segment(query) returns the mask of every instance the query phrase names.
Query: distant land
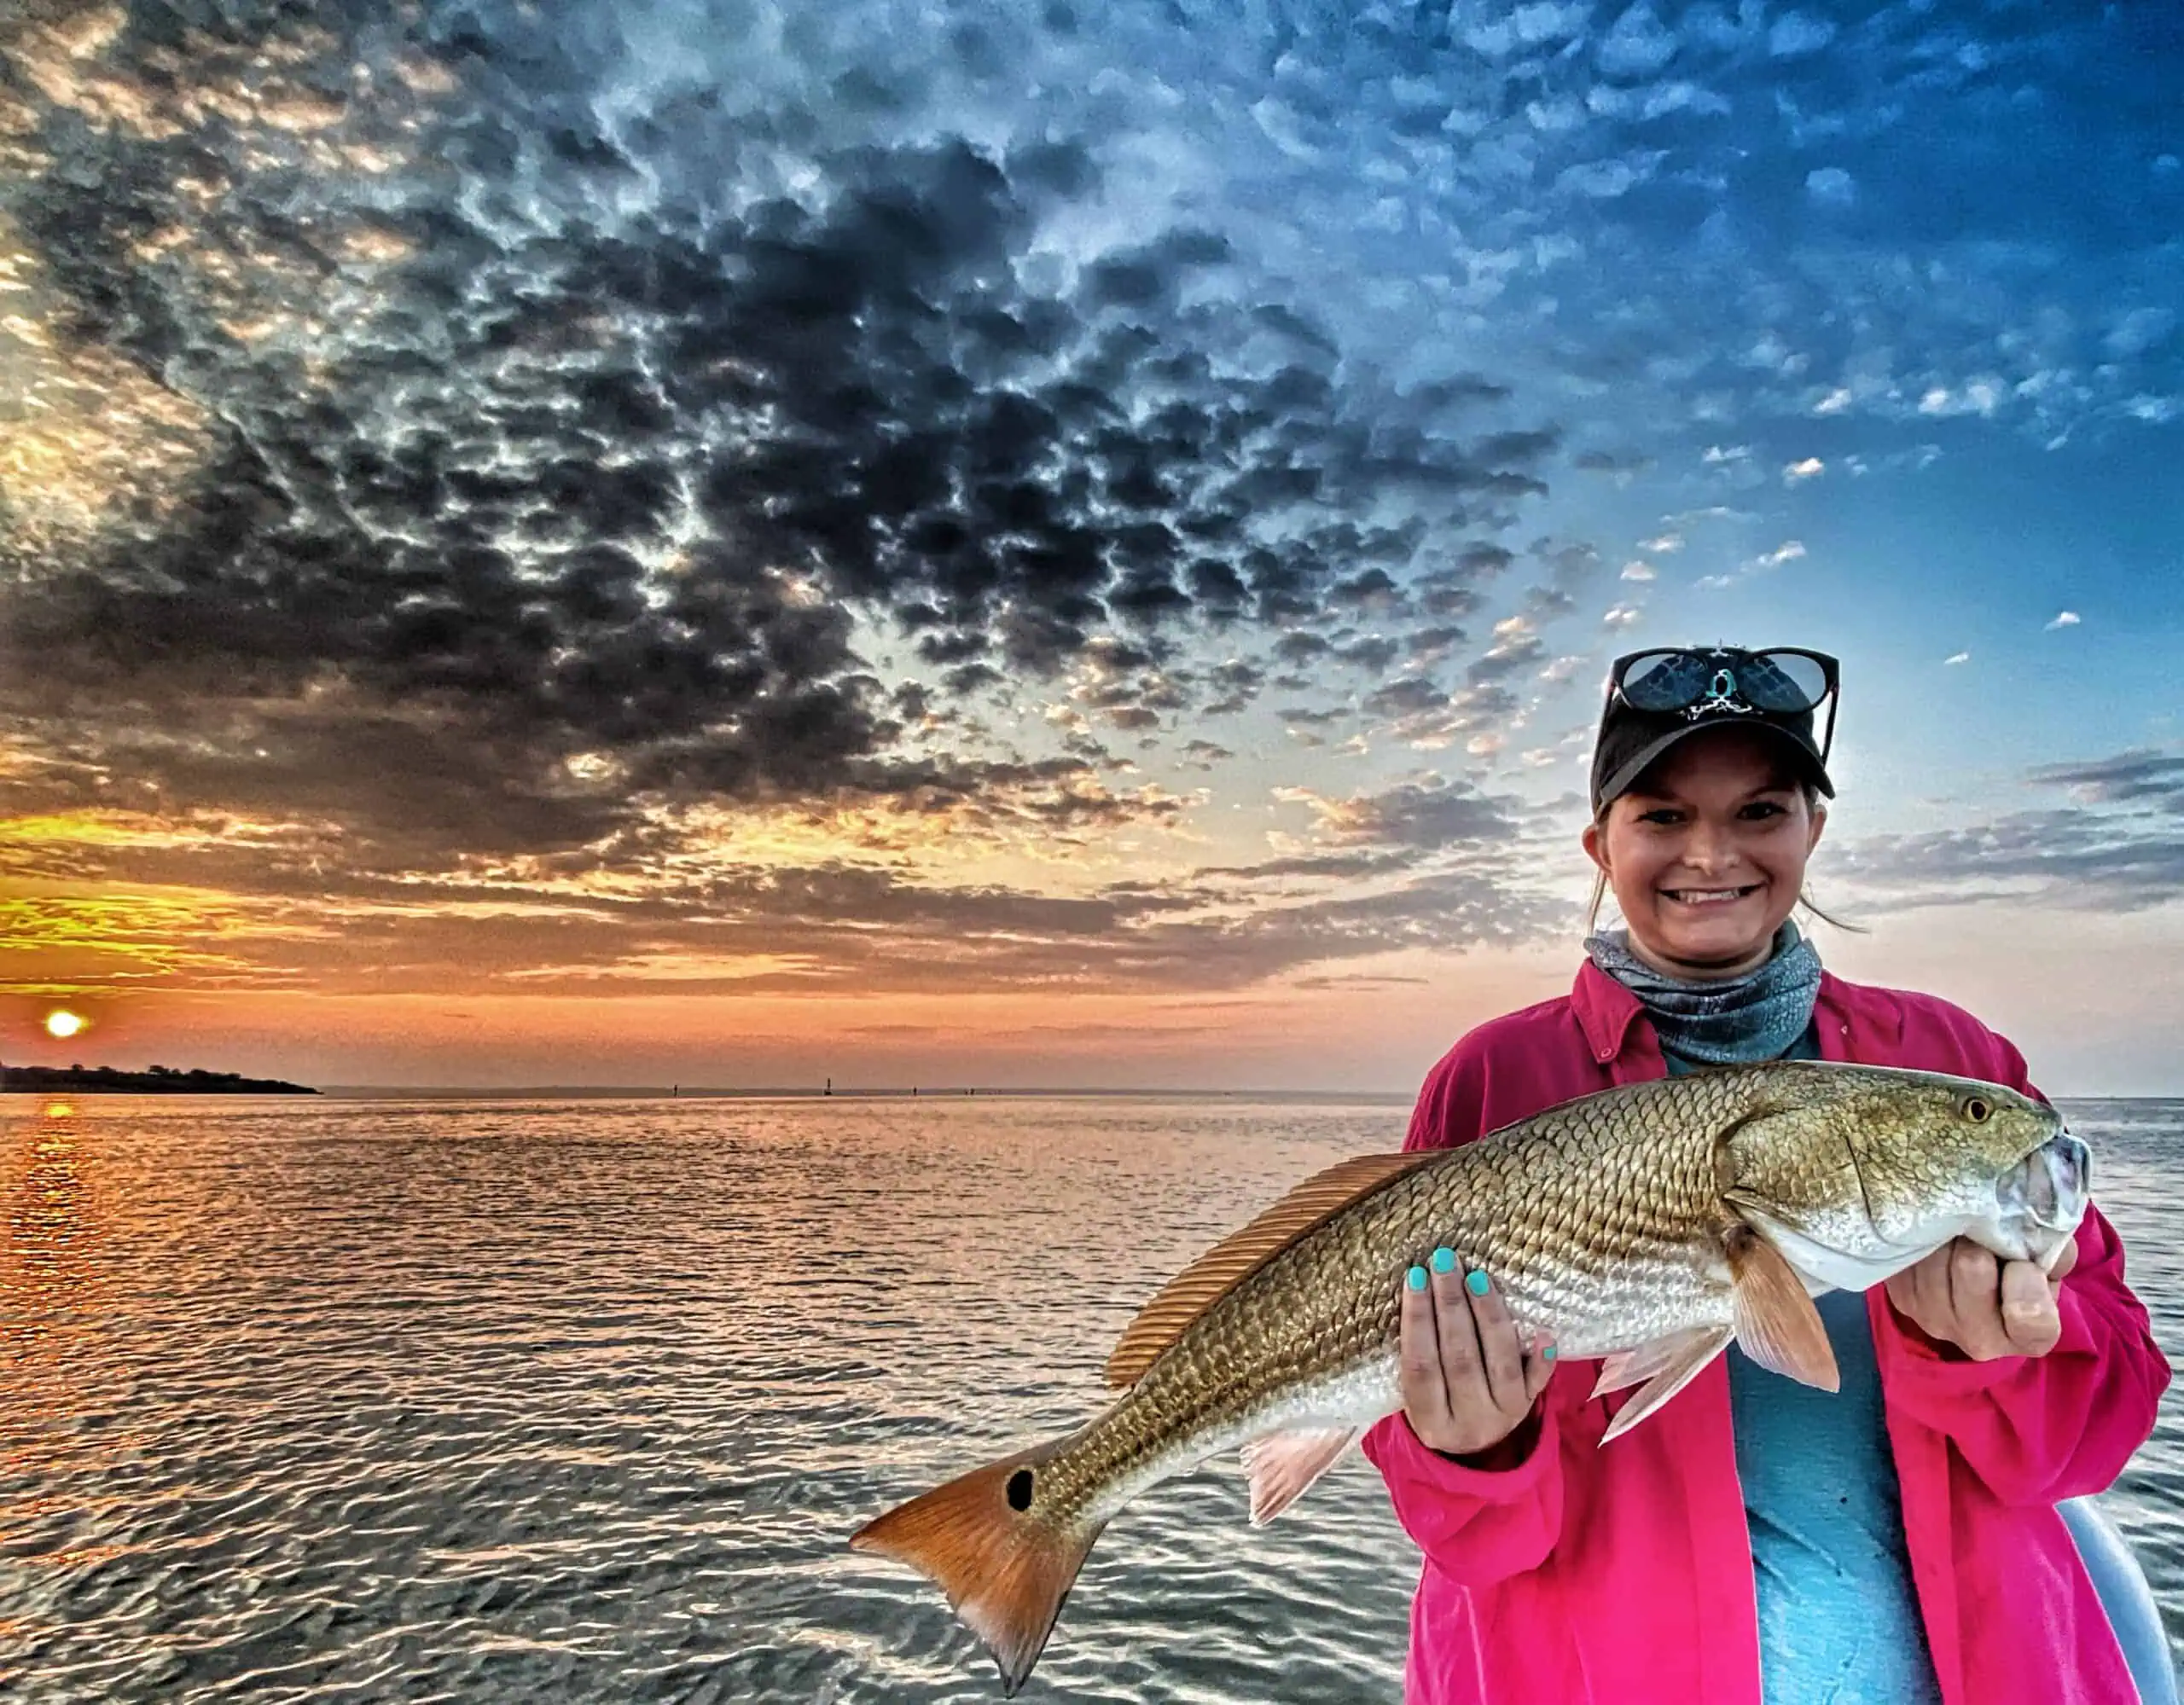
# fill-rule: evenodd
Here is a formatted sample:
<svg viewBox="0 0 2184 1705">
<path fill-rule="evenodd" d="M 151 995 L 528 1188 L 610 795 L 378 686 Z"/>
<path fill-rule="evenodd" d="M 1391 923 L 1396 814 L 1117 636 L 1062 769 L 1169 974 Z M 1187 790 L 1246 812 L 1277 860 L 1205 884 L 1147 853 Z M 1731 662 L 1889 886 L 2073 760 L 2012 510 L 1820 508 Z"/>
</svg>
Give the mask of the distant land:
<svg viewBox="0 0 2184 1705">
<path fill-rule="evenodd" d="M 86 1068 L 78 1065 L 70 1067 L 0 1066 L 0 1092 L 55 1093 L 318 1094 L 317 1089 L 281 1081 L 248 1078 L 232 1072 L 213 1072 L 200 1068 L 182 1070 L 155 1064 L 142 1071 L 121 1071 L 109 1066 Z"/>
</svg>

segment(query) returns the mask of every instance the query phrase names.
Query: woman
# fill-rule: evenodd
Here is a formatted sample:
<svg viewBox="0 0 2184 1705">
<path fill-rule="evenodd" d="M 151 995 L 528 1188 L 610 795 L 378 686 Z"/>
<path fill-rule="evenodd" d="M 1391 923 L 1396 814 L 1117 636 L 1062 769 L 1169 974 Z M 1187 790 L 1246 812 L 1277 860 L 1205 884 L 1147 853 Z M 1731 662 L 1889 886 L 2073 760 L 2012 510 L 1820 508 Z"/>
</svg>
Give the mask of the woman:
<svg viewBox="0 0 2184 1705">
<path fill-rule="evenodd" d="M 2151 1430 L 2169 1370 L 2124 1280 L 2117 1236 L 2096 1209 L 2051 1276 L 1960 1240 L 1870 1291 L 1818 1297 L 1843 1377 L 1839 1395 L 1813 1391 L 1728 1352 L 1644 1424 L 1599 1448 L 1620 1396 L 1591 1400 L 1592 1364 L 1554 1367 L 1553 1345 L 1525 1342 L 1487 1273 L 1466 1273 L 1448 1250 L 1409 1275 L 1403 1296 L 1403 1412 L 1376 1425 L 1364 1441 L 1426 1562 L 1414 1606 L 1407 1696 L 1411 1704 L 1705 1701 L 1709 1705 L 1990 1705 L 2131 1701 L 2137 1691 L 2056 1504 L 2107 1487 Z M 1966 1012 L 1934 997 L 1850 984 L 1827 973 L 1790 919 L 1833 792 L 1814 712 L 1836 700 L 1836 663 L 1813 652 L 1641 652 L 1616 663 L 1594 755 L 1586 848 L 1626 927 L 1591 937 L 1571 995 L 1490 1022 L 1465 1036 L 1428 1076 L 1406 1146 L 1452 1146 L 1585 1093 L 1714 1064 L 1792 1056 L 1944 1070 L 2031 1090 L 2018 1052 Z"/>
</svg>

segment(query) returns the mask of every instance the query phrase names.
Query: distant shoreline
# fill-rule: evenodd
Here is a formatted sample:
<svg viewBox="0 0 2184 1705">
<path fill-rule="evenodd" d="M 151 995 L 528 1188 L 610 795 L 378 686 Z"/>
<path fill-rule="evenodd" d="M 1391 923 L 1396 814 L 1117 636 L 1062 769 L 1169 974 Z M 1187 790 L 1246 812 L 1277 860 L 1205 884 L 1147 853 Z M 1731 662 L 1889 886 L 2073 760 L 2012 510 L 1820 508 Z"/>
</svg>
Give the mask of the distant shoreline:
<svg viewBox="0 0 2184 1705">
<path fill-rule="evenodd" d="M 630 1085 L 421 1086 L 331 1084 L 323 1087 L 323 1095 L 332 1099 L 558 1100 L 874 1100 L 994 1101 L 1018 1099 L 1170 1100 L 1414 1105 L 1416 1090 L 1304 1090 L 1258 1086 L 1234 1089 L 1169 1087 L 1095 1087 L 1061 1086 L 890 1087 L 818 1088 L 804 1087 L 710 1087 Z M 2058 1096 L 2057 1100 L 2073 1104 L 2184 1100 L 2184 1095 L 2081 1093 Z"/>
<path fill-rule="evenodd" d="M 527 1086 L 505 1087 L 328 1085 L 323 1092 L 330 1098 L 346 1099 L 561 1099 L 915 1100 L 1091 1099 L 1321 1102 L 1330 1104 L 1380 1104 L 1410 1105 L 1415 1093 L 1388 1091 L 1306 1091 L 1259 1087 L 1232 1089 L 1070 1087 L 892 1087 L 819 1088 L 798 1086 L 740 1088 L 662 1086 Z"/>
<path fill-rule="evenodd" d="M 122 1071 L 111 1067 L 84 1068 L 0 1067 L 0 1093 L 283 1094 L 315 1095 L 322 1093 L 316 1088 L 281 1081 L 249 1078 L 235 1073 L 208 1071 L 201 1068 L 181 1070 Z"/>
</svg>

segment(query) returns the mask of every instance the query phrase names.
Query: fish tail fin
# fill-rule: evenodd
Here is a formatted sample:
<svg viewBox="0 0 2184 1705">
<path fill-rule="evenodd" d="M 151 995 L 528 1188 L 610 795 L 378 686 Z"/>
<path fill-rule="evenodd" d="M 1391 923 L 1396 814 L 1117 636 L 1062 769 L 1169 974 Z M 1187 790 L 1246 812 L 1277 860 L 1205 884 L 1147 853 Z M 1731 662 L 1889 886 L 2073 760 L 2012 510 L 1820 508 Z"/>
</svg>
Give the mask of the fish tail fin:
<svg viewBox="0 0 2184 1705">
<path fill-rule="evenodd" d="M 874 1520 L 851 1539 L 851 1548 L 889 1557 L 920 1570 L 943 1589 L 959 1619 L 985 1643 L 1000 1667 L 1005 1696 L 1014 1696 L 1037 1661 L 1084 1559 L 1104 1523 L 1060 1522 L 1041 1510 L 1039 1470 L 1070 1441 L 1066 1439 L 1000 1459 L 926 1493 Z"/>
</svg>

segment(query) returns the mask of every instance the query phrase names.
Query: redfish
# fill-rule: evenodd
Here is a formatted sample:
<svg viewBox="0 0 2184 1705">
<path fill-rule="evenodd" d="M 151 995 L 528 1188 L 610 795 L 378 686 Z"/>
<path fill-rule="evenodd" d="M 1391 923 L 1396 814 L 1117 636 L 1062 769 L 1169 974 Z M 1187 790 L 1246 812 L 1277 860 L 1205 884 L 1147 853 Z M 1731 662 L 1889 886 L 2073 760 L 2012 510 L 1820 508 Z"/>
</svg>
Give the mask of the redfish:
<svg viewBox="0 0 2184 1705">
<path fill-rule="evenodd" d="M 850 1543 L 912 1565 L 932 1579 L 998 1661 L 1004 1695 L 1014 1696 L 1038 1659 L 1085 1556 L 1107 1522 L 1144 1490 L 1227 1449 L 1242 1447 L 1255 1525 L 1272 1519 L 1328 1470 L 1366 1427 L 1397 1408 L 1398 1287 L 1407 1270 L 1443 1245 L 1492 1277 L 1521 1329 L 1552 1338 L 1562 1360 L 1601 1358 L 1594 1398 L 1635 1386 L 1606 1430 L 1609 1441 L 1660 1408 L 1731 1343 L 1778 1373 L 1833 1391 L 1838 1370 L 1812 1295 L 1872 1286 L 1961 1234 L 2006 1257 L 2053 1265 L 2088 1203 L 2090 1156 L 2049 1105 L 1996 1084 L 1891 1068 L 1780 1061 L 1619 1087 L 1567 1103 L 1458 1149 L 1356 1157 L 1309 1180 L 1176 1276 L 1133 1319 L 1107 1361 L 1107 1379 L 1123 1394 L 1077 1430 L 978 1469 L 879 1517 Z"/>
</svg>

